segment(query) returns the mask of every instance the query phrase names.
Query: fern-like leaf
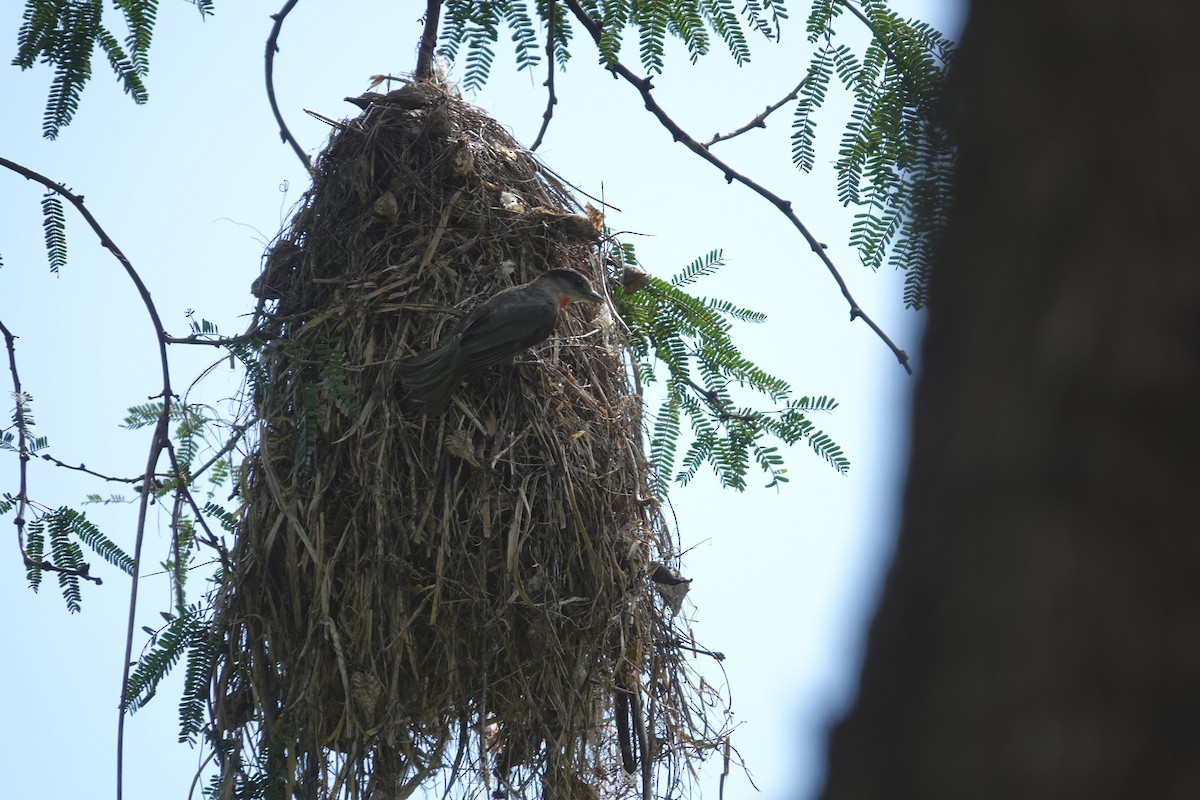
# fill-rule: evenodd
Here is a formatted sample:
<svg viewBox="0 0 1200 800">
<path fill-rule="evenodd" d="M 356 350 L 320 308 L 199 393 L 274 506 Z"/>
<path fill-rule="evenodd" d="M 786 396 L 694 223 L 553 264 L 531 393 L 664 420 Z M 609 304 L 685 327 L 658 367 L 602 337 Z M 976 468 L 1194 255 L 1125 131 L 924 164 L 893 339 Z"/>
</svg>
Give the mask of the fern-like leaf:
<svg viewBox="0 0 1200 800">
<path fill-rule="evenodd" d="M 21 26 L 18 31 L 17 53 L 12 63 L 23 69 L 32 68 L 36 63 L 43 62 L 53 66 L 53 76 L 43 117 L 43 136 L 54 140 L 77 113 L 82 92 L 92 75 L 91 55 L 98 46 L 127 93 L 139 104 L 146 103 L 148 96 L 144 80 L 149 68 L 148 54 L 156 18 L 157 0 L 114 0 L 114 7 L 122 12 L 128 33 L 122 46 L 121 40 L 104 26 L 102 0 L 26 0 Z M 211 0 L 195 0 L 203 13 L 211 10 Z"/>
<path fill-rule="evenodd" d="M 45 542 L 45 527 L 42 517 L 30 522 L 26 529 L 26 553 L 31 563 L 26 566 L 26 577 L 29 587 L 36 592 L 39 588 L 43 575 L 42 568 L 38 565 L 43 561 Z"/>
<path fill-rule="evenodd" d="M 68 609 L 72 613 L 80 613 L 82 600 L 80 577 L 76 572 L 82 569 L 85 564 L 81 550 L 77 542 L 71 540 L 69 522 L 59 515 L 50 514 L 45 517 L 47 535 L 49 540 L 52 563 L 64 571 L 57 572 L 58 582 Z"/>
<path fill-rule="evenodd" d="M 648 455 L 653 465 L 652 488 L 660 497 L 666 494 L 671 474 L 679 484 L 688 484 L 706 464 L 724 487 L 744 491 L 748 473 L 755 465 L 770 476 L 769 486 L 777 487 L 788 480 L 778 448 L 763 442 L 768 436 L 791 445 L 814 436 L 814 425 L 803 417 L 804 412 L 832 410 L 838 404 L 829 397 L 792 399 L 789 384 L 761 369 L 742 355 L 731 339 L 731 319 L 762 323 L 766 316 L 726 301 L 693 296 L 680 289 L 713 272 L 722 263 L 720 251 L 715 250 L 691 262 L 669 282 L 654 278 L 632 295 L 618 294 L 618 304 L 622 317 L 633 333 L 629 350 L 642 383 L 654 383 L 656 370 L 664 367 L 666 395 L 652 418 Z M 784 408 L 772 411 L 735 407 L 733 388 L 740 386 L 754 390 Z M 841 472 L 850 465 L 831 438 L 817 439 L 814 451 Z M 684 418 L 691 428 L 691 438 L 676 472 L 674 466 L 682 440 Z M 637 264 L 633 249 L 624 245 L 613 252 L 626 266 Z"/>
<path fill-rule="evenodd" d="M 863 207 L 852 229 L 851 243 L 865 266 L 876 270 L 885 263 L 906 271 L 904 304 L 917 309 L 923 305 L 932 251 L 949 205 L 954 146 L 935 114 L 954 52 L 953 44 L 929 24 L 903 19 L 880 0 L 865 0 L 858 5 L 872 37 L 860 54 L 843 44 L 835 44 L 835 25 L 846 5 L 838 0 L 821 0 L 814 5 L 807 22 L 810 42 L 824 41 L 810 65 L 809 76 L 798 103 L 792 137 L 793 163 L 808 172 L 815 165 L 814 114 L 824 98 L 824 83 L 830 78 L 825 61 L 853 98 L 853 108 L 840 140 L 836 163 L 838 201 Z"/>
<path fill-rule="evenodd" d="M 192 634 L 186 657 L 187 664 L 179 709 L 180 726 L 179 741 L 195 745 L 197 736 L 205 727 L 205 714 L 213 666 L 219 652 L 206 625 L 200 627 Z"/>
<path fill-rule="evenodd" d="M 167 676 L 204 626 L 197 606 L 187 607 L 186 612 L 171 619 L 164 628 L 153 636 L 146 651 L 139 659 L 127 683 L 124 711 L 134 713 L 152 699 L 161 680 Z"/>
<path fill-rule="evenodd" d="M 83 513 L 67 507 L 62 507 L 46 515 L 52 526 L 61 525 L 63 530 L 86 544 L 104 560 L 128 574 L 132 575 L 134 567 L 134 559 L 101 532 Z"/>
<path fill-rule="evenodd" d="M 56 193 L 46 192 L 41 201 L 43 216 L 43 225 L 45 242 L 51 273 L 57 273 L 66 266 L 67 248 L 65 225 L 65 217 L 61 199 Z"/>
</svg>

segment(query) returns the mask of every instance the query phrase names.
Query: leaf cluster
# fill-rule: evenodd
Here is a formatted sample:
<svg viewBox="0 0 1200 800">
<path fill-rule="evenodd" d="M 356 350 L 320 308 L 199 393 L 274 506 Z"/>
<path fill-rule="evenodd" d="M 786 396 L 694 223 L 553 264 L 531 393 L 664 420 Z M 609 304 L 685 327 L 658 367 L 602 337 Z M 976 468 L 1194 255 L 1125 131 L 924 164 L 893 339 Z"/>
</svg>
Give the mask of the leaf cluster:
<svg viewBox="0 0 1200 800">
<path fill-rule="evenodd" d="M 66 265 L 67 249 L 64 212 L 61 198 L 53 192 L 48 192 L 42 197 L 43 222 L 44 238 L 51 272 L 56 274 Z"/>
<path fill-rule="evenodd" d="M 808 40 L 818 46 L 811 59 L 793 120 L 792 155 L 794 165 L 806 173 L 815 167 L 816 113 L 825 101 L 834 76 L 855 99 L 851 116 L 841 138 L 836 165 L 839 201 L 864 208 L 853 225 L 850 240 L 865 265 L 875 270 L 884 264 L 906 271 L 904 305 L 916 309 L 924 305 L 934 239 L 944 224 L 951 196 L 952 141 L 937 117 L 947 71 L 953 57 L 953 43 L 926 22 L 902 19 L 879 0 L 863 0 L 860 10 L 846 0 L 818 0 L 808 18 Z M 836 21 L 848 9 L 869 27 L 872 36 L 861 55 L 837 39 Z"/>
<path fill-rule="evenodd" d="M 155 697 L 159 683 L 184 659 L 186 663 L 184 687 L 180 702 L 180 742 L 195 743 L 197 735 L 205 726 L 205 708 L 212 665 L 217 654 L 210 628 L 211 612 L 202 602 L 186 606 L 175 615 L 163 613 L 165 624 L 157 630 L 145 625 L 142 630 L 150 636 L 126 686 L 124 712 L 134 713 Z"/>
<path fill-rule="evenodd" d="M 65 571 L 56 572 L 62 593 L 69 612 L 76 613 L 81 611 L 82 597 L 79 573 L 86 569 L 81 543 L 86 545 L 108 562 L 128 574 L 132 574 L 134 565 L 132 557 L 105 535 L 82 513 L 66 506 L 46 512 L 31 520 L 27 528 L 26 552 L 31 561 L 26 574 L 30 587 L 36 591 L 40 586 L 44 570 L 42 565 L 47 556 L 50 564 Z"/>
<path fill-rule="evenodd" d="M 149 66 L 148 57 L 157 11 L 157 0 L 114 0 L 113 5 L 122 15 L 127 33 L 122 42 L 105 23 L 103 0 L 26 0 L 22 23 L 18 32 L 18 48 L 12 64 L 27 70 L 39 62 L 53 66 L 54 74 L 43 118 L 43 136 L 54 140 L 76 113 L 83 88 L 92 76 L 92 55 L 99 47 L 126 93 L 139 105 L 149 100 L 145 80 Z"/>
<path fill-rule="evenodd" d="M 581 0 L 580 6 L 602 26 L 600 61 L 609 66 L 616 62 L 628 32 L 636 37 L 640 60 L 647 73 L 662 73 L 668 37 L 680 40 L 693 63 L 711 50 L 713 37 L 720 39 L 738 66 L 749 62 L 751 55 L 746 33 L 752 31 L 769 39 L 777 39 L 788 12 L 782 0 L 743 0 L 739 10 L 731 0 Z M 542 31 L 552 36 L 551 49 L 560 68 L 566 66 L 573 34 L 572 22 L 558 1 L 538 0 L 532 4 L 524 0 L 446 0 L 440 51 L 450 61 L 465 53 L 464 87 L 473 90 L 483 86 L 490 73 L 502 28 L 510 33 L 518 71 L 539 65 L 544 47 Z"/>
<path fill-rule="evenodd" d="M 666 495 L 677 458 L 685 417 L 692 435 L 674 479 L 685 486 L 707 464 L 724 487 L 743 490 L 752 465 L 769 475 L 768 489 L 788 481 L 787 471 L 777 446 L 766 443 L 769 438 L 791 445 L 803 440 L 839 473 L 849 470 L 849 462 L 841 448 L 806 417 L 809 413 L 832 411 L 838 404 L 829 397 L 795 397 L 787 382 L 770 374 L 745 357 L 731 339 L 732 322 L 762 323 L 765 315 L 718 298 L 697 297 L 683 289 L 723 265 L 722 251 L 713 250 L 690 263 L 668 281 L 650 277 L 647 284 L 636 291 L 618 293 L 619 311 L 631 330 L 631 357 L 639 379 L 647 384 L 659 381 L 657 367 L 665 367 L 664 387 L 667 395 L 658 408 L 650 435 L 650 459 L 655 468 L 653 488 L 660 497 Z M 749 388 L 777 406 L 769 411 L 738 404 L 734 397 L 735 386 Z M 638 265 L 632 245 L 622 245 L 618 251 L 626 267 Z"/>
</svg>

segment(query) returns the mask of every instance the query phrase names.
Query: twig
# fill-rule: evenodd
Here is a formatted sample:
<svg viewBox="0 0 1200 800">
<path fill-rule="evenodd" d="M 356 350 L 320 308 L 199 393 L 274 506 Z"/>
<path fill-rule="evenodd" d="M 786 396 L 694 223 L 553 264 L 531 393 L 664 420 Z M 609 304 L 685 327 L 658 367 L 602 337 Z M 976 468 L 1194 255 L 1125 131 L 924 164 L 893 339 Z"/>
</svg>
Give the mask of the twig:
<svg viewBox="0 0 1200 800">
<path fill-rule="evenodd" d="M 880 36 L 879 30 L 875 26 L 867 15 L 859 8 L 847 0 L 837 0 L 840 4 L 844 6 L 870 30 L 874 38 L 879 42 L 882 49 L 889 58 L 897 67 L 901 66 L 898 59 L 886 40 Z"/>
<path fill-rule="evenodd" d="M 530 151 L 536 151 L 542 142 L 553 115 L 553 110 L 558 101 L 555 90 L 555 53 L 554 49 L 555 23 L 557 12 L 557 3 L 553 0 L 549 0 L 547 8 L 547 32 L 546 45 L 547 67 L 547 80 L 543 85 L 548 88 L 548 95 L 547 104 L 540 129 Z"/>
<path fill-rule="evenodd" d="M 4 338 L 8 355 L 9 367 L 12 378 L 15 409 L 14 419 L 17 430 L 17 448 L 19 464 L 19 484 L 17 496 L 17 513 L 14 522 L 17 528 L 18 546 L 26 569 L 35 568 L 45 571 L 77 576 L 96 583 L 98 585 L 102 583 L 101 579 L 90 575 L 90 564 L 86 563 L 76 568 L 58 566 L 45 559 L 38 560 L 30 557 L 24 543 L 25 510 L 29 505 L 27 467 L 30 456 L 26 443 L 27 436 L 26 403 L 19 377 L 15 354 L 15 335 L 0 321 L 0 333 Z"/>
<path fill-rule="evenodd" d="M 175 337 L 163 333 L 162 338 L 165 343 L 170 344 L 193 345 L 205 345 L 217 347 L 226 347 L 230 345 L 256 340 L 260 326 L 254 326 L 245 333 L 236 336 L 207 338 L 210 334 L 192 334 L 185 337 Z"/>
<path fill-rule="evenodd" d="M 338 130 L 343 131 L 350 130 L 350 126 L 310 109 L 304 107 L 303 111 L 310 116 Z"/>
<path fill-rule="evenodd" d="M 221 558 L 223 567 L 228 575 L 231 567 L 227 559 L 227 551 L 223 544 L 214 534 L 208 525 L 203 514 L 190 490 L 190 477 L 183 475 L 179 469 L 173 443 L 168 438 L 164 445 L 174 466 L 176 476 L 175 481 L 177 501 L 180 497 L 187 502 L 195 516 L 195 520 L 206 536 L 200 538 L 206 544 L 215 550 Z M 228 452 L 241 434 L 227 442 L 221 453 Z M 206 469 L 222 454 L 218 454 L 195 473 L 196 476 Z M 173 515 L 173 527 L 175 526 Z"/>
<path fill-rule="evenodd" d="M 176 597 L 176 611 L 181 615 L 186 612 L 185 601 L 183 591 L 183 583 L 180 576 L 183 571 L 180 544 L 180 520 L 182 504 L 181 495 L 176 492 L 171 513 L 171 547 L 173 562 L 173 568 L 170 572 Z"/>
<path fill-rule="evenodd" d="M 570 188 L 574 191 L 598 203 L 605 208 L 613 210 L 617 212 L 622 212 L 622 209 L 603 198 L 599 198 L 587 192 L 580 187 L 572 183 L 556 172 L 541 161 L 537 161 L 538 169 L 552 176 L 561 183 Z"/>
<path fill-rule="evenodd" d="M 116 477 L 97 472 L 88 468 L 82 463 L 77 466 L 70 465 L 48 454 L 42 454 L 40 458 L 49 462 L 58 467 L 74 471 L 78 471 L 101 479 L 108 482 L 116 482 L 133 484 L 143 480 L 144 476 L 139 476 L 131 478 L 123 477 Z"/>
<path fill-rule="evenodd" d="M 237 443 L 251 426 L 251 424 L 248 423 L 232 426 L 234 433 L 226 443 L 209 460 L 199 467 L 192 471 L 192 479 L 202 474 L 206 471 L 221 458 L 233 450 Z"/>
<path fill-rule="evenodd" d="M 808 80 L 807 74 L 800 81 L 793 90 L 778 102 L 767 106 L 763 111 L 743 126 L 728 134 L 716 134 L 701 146 L 708 148 L 717 143 L 734 138 L 755 128 L 766 128 L 765 119 L 788 103 L 797 99 L 800 91 Z"/>
<path fill-rule="evenodd" d="M 442 3 L 443 0 L 427 0 L 424 24 L 418 50 L 418 58 L 414 76 L 415 80 L 427 80 L 431 78 L 433 73 L 433 64 Z"/>
<path fill-rule="evenodd" d="M 735 170 L 690 136 L 662 109 L 653 96 L 651 79 L 639 77 L 617 59 L 608 64 L 608 69 L 624 79 L 638 90 L 646 107 L 672 135 L 674 139 L 723 172 L 726 182 L 738 182 L 755 192 L 773 205 L 787 218 L 808 243 L 832 276 L 850 307 L 850 321 L 861 318 L 891 350 L 903 368 L 911 375 L 912 370 L 907 353 L 896 345 L 879 326 L 861 308 L 853 297 L 845 281 L 821 244 L 796 215 L 790 202 Z M 590 17 L 577 0 L 564 0 L 598 46 L 603 32 L 600 23 Z"/>
<path fill-rule="evenodd" d="M 699 655 L 709 656 L 719 663 L 726 659 L 726 655 L 719 651 L 713 651 L 696 644 L 694 641 L 690 644 L 678 639 L 673 642 L 673 646 L 688 650 Z"/>
<path fill-rule="evenodd" d="M 266 44 L 265 67 L 266 87 L 270 106 L 280 129 L 281 141 L 290 144 L 292 148 L 308 172 L 312 170 L 311 160 L 301 147 L 286 125 L 279 108 L 276 97 L 273 82 L 273 62 L 275 53 L 279 52 L 278 39 L 284 20 L 299 0 L 288 0 L 279 12 L 270 16 L 274 23 Z"/>
<path fill-rule="evenodd" d="M 727 411 L 726 405 L 721 400 L 716 391 L 708 390 L 688 377 L 687 382 L 692 390 L 714 410 L 721 421 L 734 420 L 748 423 L 755 421 L 755 414 L 738 414 Z"/>
<path fill-rule="evenodd" d="M 15 357 L 15 337 L 1 321 L 0 330 L 5 340 L 13 386 L 13 398 L 15 405 L 14 419 L 17 429 L 17 448 L 19 463 L 19 480 L 17 498 L 17 512 L 14 522 L 17 529 L 19 547 L 27 566 L 29 561 L 24 545 L 24 536 L 25 510 L 28 504 L 27 493 L 27 464 L 29 457 L 25 443 L 26 435 L 25 404 Z"/>
</svg>

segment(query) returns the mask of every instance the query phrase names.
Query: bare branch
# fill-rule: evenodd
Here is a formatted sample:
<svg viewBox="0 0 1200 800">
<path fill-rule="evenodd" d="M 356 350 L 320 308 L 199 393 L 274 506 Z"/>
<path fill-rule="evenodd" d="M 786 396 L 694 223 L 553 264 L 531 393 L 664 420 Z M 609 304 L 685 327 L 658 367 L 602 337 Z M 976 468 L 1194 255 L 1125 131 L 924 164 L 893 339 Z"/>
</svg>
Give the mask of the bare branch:
<svg viewBox="0 0 1200 800">
<path fill-rule="evenodd" d="M 743 126 L 728 134 L 716 134 L 701 146 L 708 148 L 717 143 L 731 139 L 756 128 L 766 128 L 765 119 L 788 103 L 797 99 L 800 92 L 808 78 L 807 74 L 786 96 L 776 103 L 769 105 L 759 114 Z"/>
<path fill-rule="evenodd" d="M 90 564 L 86 563 L 76 568 L 56 565 L 48 560 L 32 558 L 25 547 L 24 529 L 25 521 L 25 512 L 29 505 L 27 465 L 31 455 L 27 448 L 28 428 L 26 417 L 26 401 L 21 385 L 15 355 L 15 335 L 0 321 L 0 331 L 5 341 L 12 380 L 15 409 L 14 419 L 17 430 L 17 448 L 19 464 L 19 481 L 17 498 L 17 512 L 14 522 L 17 528 L 18 546 L 26 569 L 35 568 L 43 571 L 54 572 L 81 577 L 98 585 L 102 583 L 101 579 L 90 575 Z"/>
<path fill-rule="evenodd" d="M 28 504 L 27 483 L 27 465 L 29 458 L 26 446 L 26 435 L 25 404 L 15 357 L 15 337 L 4 324 L 0 321 L 0 332 L 5 340 L 13 386 L 13 398 L 15 406 L 14 420 L 17 428 L 17 449 L 19 461 L 19 480 L 17 498 L 17 513 L 14 521 L 17 531 L 19 547 L 27 566 L 30 561 L 24 546 L 25 510 Z"/>
<path fill-rule="evenodd" d="M 288 128 L 282 117 L 275 94 L 273 79 L 273 63 L 275 53 L 279 51 L 278 40 L 284 20 L 299 0 L 288 0 L 279 12 L 270 16 L 274 23 L 266 45 L 265 61 L 266 85 L 269 103 L 280 130 L 281 140 L 290 145 L 304 166 L 307 171 L 311 172 L 312 167 L 310 159 Z"/>
<path fill-rule="evenodd" d="M 145 476 L 139 476 L 130 478 L 126 477 L 117 477 L 104 474 L 88 468 L 82 463 L 77 466 L 70 465 L 57 458 L 47 454 L 43 454 L 39 457 L 53 464 L 58 467 L 87 474 L 98 478 L 108 482 L 115 482 L 133 484 L 143 480 Z"/>
<path fill-rule="evenodd" d="M 546 45 L 547 65 L 547 79 L 544 84 L 548 89 L 547 105 L 543 115 L 543 119 L 540 129 L 534 142 L 529 149 L 535 152 L 542 142 L 553 115 L 553 110 L 558 101 L 555 90 L 555 52 L 554 48 L 555 24 L 557 13 L 557 3 L 553 0 L 549 0 L 547 9 L 548 17 Z"/>
<path fill-rule="evenodd" d="M 419 45 L 417 64 L 413 76 L 416 81 L 431 79 L 433 72 L 433 65 L 442 4 L 442 0 L 427 0 L 423 29 Z"/>
<path fill-rule="evenodd" d="M 162 337 L 164 342 L 168 344 L 193 345 L 204 345 L 218 347 L 227 347 L 231 345 L 255 340 L 258 336 L 259 327 L 253 327 L 245 333 L 230 337 L 219 337 L 209 338 L 209 334 L 194 334 L 184 337 L 174 337 L 164 333 Z"/>
<path fill-rule="evenodd" d="M 749 188 L 776 207 L 792 224 L 804 238 L 832 276 L 850 307 L 850 321 L 861 318 L 891 350 L 903 368 L 911 375 L 912 370 L 907 353 L 896 345 L 879 326 L 861 308 L 851 294 L 845 281 L 821 244 L 796 215 L 790 202 L 735 170 L 690 136 L 662 109 L 653 96 L 651 79 L 639 77 L 619 60 L 615 60 L 607 67 L 638 90 L 646 107 L 672 135 L 674 139 L 720 170 L 729 184 L 735 181 Z M 589 16 L 576 0 L 565 0 L 566 4 L 598 45 L 603 32 L 601 24 Z"/>
</svg>

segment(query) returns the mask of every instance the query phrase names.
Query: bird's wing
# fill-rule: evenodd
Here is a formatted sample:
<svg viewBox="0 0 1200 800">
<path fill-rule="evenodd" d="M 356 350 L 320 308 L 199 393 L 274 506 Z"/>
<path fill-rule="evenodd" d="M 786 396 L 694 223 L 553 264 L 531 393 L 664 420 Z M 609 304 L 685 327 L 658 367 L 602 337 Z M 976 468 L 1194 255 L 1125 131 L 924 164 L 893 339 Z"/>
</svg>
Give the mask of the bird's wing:
<svg viewBox="0 0 1200 800">
<path fill-rule="evenodd" d="M 532 291 L 519 287 L 524 290 L 506 290 L 472 311 L 462 322 L 458 335 L 465 370 L 470 371 L 504 360 L 546 339 L 553 332 L 558 314 L 557 300 L 548 293 Z"/>
</svg>

